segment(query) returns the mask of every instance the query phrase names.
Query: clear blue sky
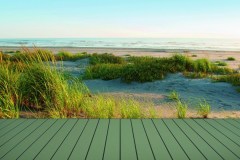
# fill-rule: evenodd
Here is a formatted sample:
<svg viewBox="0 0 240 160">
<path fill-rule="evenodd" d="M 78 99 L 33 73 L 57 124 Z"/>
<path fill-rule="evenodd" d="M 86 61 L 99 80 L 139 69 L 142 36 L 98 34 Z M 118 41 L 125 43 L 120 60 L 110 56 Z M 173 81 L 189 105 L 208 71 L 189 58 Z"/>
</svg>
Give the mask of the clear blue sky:
<svg viewBox="0 0 240 160">
<path fill-rule="evenodd" d="M 240 38 L 240 0 L 0 0 L 0 38 L 40 38 L 73 37 L 78 37 L 82 38 L 89 37 L 145 37 L 168 38 Z"/>
</svg>

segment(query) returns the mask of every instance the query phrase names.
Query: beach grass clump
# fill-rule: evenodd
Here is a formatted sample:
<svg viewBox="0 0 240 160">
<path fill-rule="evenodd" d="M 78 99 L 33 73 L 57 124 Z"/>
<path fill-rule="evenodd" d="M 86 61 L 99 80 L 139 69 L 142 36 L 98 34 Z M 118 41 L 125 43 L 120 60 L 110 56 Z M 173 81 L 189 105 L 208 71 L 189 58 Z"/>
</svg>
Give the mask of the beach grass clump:
<svg viewBox="0 0 240 160">
<path fill-rule="evenodd" d="M 88 118 L 112 118 L 116 117 L 116 102 L 114 98 L 112 97 L 108 97 L 100 95 L 96 95 L 96 96 L 85 98 L 84 101 L 82 108 L 82 111 L 84 115 Z"/>
<path fill-rule="evenodd" d="M 23 48 L 22 52 L 13 54 L 10 58 L 10 61 L 18 62 L 29 63 L 29 62 L 31 63 L 35 62 L 38 63 L 36 62 L 51 61 L 55 61 L 55 59 L 54 55 L 51 51 L 43 49 L 33 48 L 35 49 L 31 50 L 27 48 Z"/>
<path fill-rule="evenodd" d="M 218 67 L 217 65 L 213 64 L 212 67 L 212 73 L 219 75 L 223 75 L 232 74 L 235 72 L 233 69 L 226 67 Z"/>
<path fill-rule="evenodd" d="M 122 76 L 123 66 L 122 64 L 98 64 L 96 65 L 92 65 L 87 67 L 83 77 L 83 79 L 97 79 L 110 80 L 120 78 Z"/>
<path fill-rule="evenodd" d="M 195 72 L 199 72 L 208 73 L 212 72 L 212 67 L 211 62 L 207 59 L 198 59 L 192 62 L 194 63 L 193 66 L 193 71 Z"/>
<path fill-rule="evenodd" d="M 168 95 L 168 97 L 169 99 L 175 101 L 179 101 L 180 100 L 180 96 L 178 92 L 174 90 Z"/>
<path fill-rule="evenodd" d="M 214 81 L 219 82 L 225 82 L 230 83 L 235 86 L 240 86 L 240 74 L 238 73 L 234 73 L 236 74 L 222 75 L 214 77 L 213 78 Z"/>
<path fill-rule="evenodd" d="M 150 82 L 155 80 L 159 80 L 164 78 L 165 72 L 161 67 L 159 69 L 156 65 L 158 64 L 150 63 L 148 65 L 144 65 L 140 63 L 139 63 L 135 65 L 131 64 L 127 65 L 123 68 L 122 78 L 121 76 L 122 81 L 129 83 L 133 81 L 144 83 L 142 82 Z"/>
<path fill-rule="evenodd" d="M 209 114 L 211 111 L 211 107 L 209 103 L 205 100 L 201 101 L 203 102 L 200 102 L 198 107 L 197 108 L 199 116 L 200 114 L 203 118 L 207 118 Z"/>
<path fill-rule="evenodd" d="M 178 118 L 182 118 L 181 119 L 186 117 L 188 106 L 185 102 L 179 101 L 178 100 L 176 104 L 177 116 Z"/>
<path fill-rule="evenodd" d="M 89 90 L 88 89 L 83 83 L 76 79 L 72 79 L 74 80 L 71 80 L 66 88 L 66 92 L 59 98 L 60 104 L 54 107 L 48 107 L 46 110 L 48 114 L 49 117 L 54 118 L 76 118 L 83 117 L 82 110 L 84 103 L 85 99 L 87 98 L 89 94 Z"/>
<path fill-rule="evenodd" d="M 0 118 L 18 118 L 19 116 L 19 109 L 21 97 L 18 92 L 18 79 L 20 75 L 19 72 L 15 71 L 10 68 L 8 64 L 1 64 L 0 67 Z"/>
<path fill-rule="evenodd" d="M 199 79 L 206 78 L 210 75 L 209 74 L 201 72 L 183 72 L 183 75 L 188 78 L 193 79 Z"/>
<path fill-rule="evenodd" d="M 217 61 L 214 63 L 218 66 L 227 66 L 227 63 L 223 61 Z"/>
<path fill-rule="evenodd" d="M 101 64 L 111 63 L 112 64 L 121 64 L 125 63 L 125 59 L 121 57 L 113 55 L 114 54 L 103 53 L 105 54 L 97 54 L 95 53 L 91 55 L 89 63 L 92 65 Z"/>
<path fill-rule="evenodd" d="M 141 107 L 140 102 L 133 100 L 129 99 L 131 100 L 122 100 L 121 104 L 120 108 L 121 106 L 121 118 L 132 118 L 136 119 L 138 118 L 142 118 L 146 117 L 144 115 L 143 109 Z"/>
<path fill-rule="evenodd" d="M 234 61 L 237 60 L 233 57 L 228 57 L 227 60 L 230 61 Z"/>
<path fill-rule="evenodd" d="M 123 60 L 117 60 L 117 56 L 109 54 L 101 54 L 103 55 L 93 54 L 90 59 L 91 66 L 87 68 L 84 77 L 86 79 L 98 79 L 98 78 L 106 80 L 119 78 L 123 81 L 129 83 L 134 81 L 143 83 L 144 82 L 150 82 L 156 80 L 161 80 L 169 73 L 185 72 L 185 76 L 192 78 L 204 78 L 211 74 L 228 74 L 234 71 L 230 69 L 225 67 L 219 67 L 215 64 L 211 63 L 208 59 L 201 59 L 193 60 L 185 56 L 180 54 L 176 54 L 171 57 L 167 58 L 166 57 L 162 58 L 148 57 L 136 57 L 132 56 L 125 59 L 118 57 Z"/>
<path fill-rule="evenodd" d="M 11 56 L 8 54 L 6 54 L 0 51 L 0 62 L 6 61 L 10 61 L 9 60 Z"/>
<path fill-rule="evenodd" d="M 24 105 L 31 108 L 41 108 L 56 107 L 59 105 L 60 101 L 59 101 L 65 93 L 66 91 L 67 82 L 64 80 L 63 76 L 49 66 L 45 66 L 41 64 L 31 64 L 26 68 L 21 76 L 19 81 L 20 85 L 19 84 L 19 89 L 22 95 Z"/>
<path fill-rule="evenodd" d="M 56 60 L 69 61 L 75 61 L 81 59 L 83 59 L 89 57 L 89 55 L 85 52 L 73 54 L 73 53 L 65 51 L 62 51 L 58 52 L 55 56 Z"/>
</svg>

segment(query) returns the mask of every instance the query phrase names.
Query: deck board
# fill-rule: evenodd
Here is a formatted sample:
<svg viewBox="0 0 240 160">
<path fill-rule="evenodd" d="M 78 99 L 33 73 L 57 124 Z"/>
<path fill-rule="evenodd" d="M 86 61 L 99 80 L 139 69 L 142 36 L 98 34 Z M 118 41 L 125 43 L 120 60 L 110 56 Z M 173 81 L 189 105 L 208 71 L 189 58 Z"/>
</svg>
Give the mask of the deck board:
<svg viewBox="0 0 240 160">
<path fill-rule="evenodd" d="M 6 160 L 23 159 L 21 160 L 32 159 L 53 159 L 57 160 L 72 159 L 96 160 L 100 159 L 109 160 L 167 160 L 190 159 L 203 160 L 201 159 L 218 160 L 224 159 L 231 160 L 240 159 L 240 119 L 22 119 L 6 120 L 0 119 L 0 159 Z"/>
<path fill-rule="evenodd" d="M 230 150 L 225 146 L 217 139 L 201 126 L 195 121 L 193 120 L 184 120 L 188 125 L 192 127 L 195 131 L 199 133 L 199 134 L 204 140 L 210 144 L 212 148 L 214 148 L 215 151 L 220 154 L 223 159 L 238 159 L 238 157 L 234 154 L 233 154 L 231 150 Z"/>
</svg>

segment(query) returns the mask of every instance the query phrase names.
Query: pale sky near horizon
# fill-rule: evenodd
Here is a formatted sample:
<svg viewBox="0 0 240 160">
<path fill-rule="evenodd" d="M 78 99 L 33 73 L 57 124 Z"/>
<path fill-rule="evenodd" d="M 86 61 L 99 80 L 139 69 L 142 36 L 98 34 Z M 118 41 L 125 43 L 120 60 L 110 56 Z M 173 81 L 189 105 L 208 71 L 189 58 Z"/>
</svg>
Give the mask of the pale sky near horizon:
<svg viewBox="0 0 240 160">
<path fill-rule="evenodd" d="M 85 38 L 90 37 L 95 38 L 112 37 L 151 38 L 223 38 L 240 39 L 240 0 L 0 0 L 0 38 Z"/>
</svg>

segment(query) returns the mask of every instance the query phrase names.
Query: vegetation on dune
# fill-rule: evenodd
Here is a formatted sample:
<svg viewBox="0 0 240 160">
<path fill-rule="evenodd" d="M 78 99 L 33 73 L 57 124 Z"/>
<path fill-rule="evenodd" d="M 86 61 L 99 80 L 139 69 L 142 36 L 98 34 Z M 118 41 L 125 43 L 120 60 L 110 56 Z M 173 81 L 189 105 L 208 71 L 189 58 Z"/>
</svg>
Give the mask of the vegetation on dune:
<svg viewBox="0 0 240 160">
<path fill-rule="evenodd" d="M 187 113 L 188 105 L 185 103 L 179 100 L 180 101 L 177 101 L 176 105 L 177 113 L 177 117 L 180 118 L 185 118 Z"/>
<path fill-rule="evenodd" d="M 125 61 L 122 57 L 116 56 L 115 55 L 106 53 L 102 54 L 97 54 L 95 53 L 91 55 L 90 60 L 90 64 L 94 65 L 99 64 L 121 64 L 125 63 Z"/>
<path fill-rule="evenodd" d="M 234 61 L 237 60 L 233 57 L 228 57 L 227 60 L 230 61 Z"/>
<path fill-rule="evenodd" d="M 171 57 L 167 58 L 141 57 L 131 57 L 125 58 L 119 57 L 109 54 L 95 54 L 90 57 L 90 63 L 91 65 L 87 67 L 85 74 L 83 77 L 85 79 L 99 79 L 108 80 L 120 78 L 125 82 L 129 83 L 133 81 L 140 82 L 151 82 L 151 81 L 164 79 L 165 76 L 169 73 L 184 72 L 184 75 L 191 78 L 203 78 L 213 74 L 226 74 L 233 73 L 233 70 L 225 67 L 219 67 L 215 64 L 206 59 L 201 59 L 193 60 L 185 56 L 177 54 Z"/>
<path fill-rule="evenodd" d="M 219 66 L 227 66 L 227 63 L 223 61 L 216 61 L 215 64 Z"/>
<path fill-rule="evenodd" d="M 198 107 L 197 108 L 199 116 L 200 114 L 203 118 L 207 118 L 209 114 L 211 111 L 211 107 L 209 103 L 208 104 L 206 100 L 202 100 L 204 101 L 200 102 Z"/>
<path fill-rule="evenodd" d="M 169 99 L 175 101 L 179 101 L 180 100 L 180 96 L 178 92 L 174 91 L 172 91 L 168 96 Z"/>
<path fill-rule="evenodd" d="M 111 54 L 98 54 L 88 55 L 85 53 L 77 54 L 73 54 L 66 52 L 61 52 L 56 55 L 49 51 L 40 49 L 31 50 L 24 48 L 21 52 L 11 54 L 7 54 L 0 52 L 0 118 L 17 118 L 22 108 L 43 112 L 47 117 L 56 118 L 68 118 L 72 117 L 95 118 L 155 118 L 159 116 L 156 109 L 152 107 L 152 104 L 144 104 L 132 99 L 117 99 L 113 97 L 108 97 L 101 95 L 92 95 L 86 86 L 78 79 L 68 76 L 60 70 L 55 65 L 56 60 L 69 60 L 73 61 L 79 59 L 89 57 L 91 65 L 87 68 L 83 78 L 88 79 L 93 79 L 100 78 L 106 80 L 120 78 L 125 82 L 133 82 L 131 81 L 144 82 L 163 79 L 167 73 L 183 72 L 193 78 L 197 77 L 201 78 L 213 74 L 221 74 L 214 77 L 216 81 L 222 81 L 231 83 L 235 85 L 240 85 L 240 75 L 234 72 L 230 69 L 218 66 L 205 59 L 192 60 L 182 55 L 174 55 L 168 58 L 138 57 L 118 57 Z M 173 91 L 168 97 L 176 102 L 177 117 L 185 119 L 188 107 L 187 103 L 181 101 L 177 92 Z M 199 104 L 199 114 L 206 118 L 210 111 L 210 107 L 207 102 Z"/>
<path fill-rule="evenodd" d="M 225 82 L 230 83 L 235 86 L 240 86 L 240 74 L 238 73 L 234 73 L 236 74 L 223 75 L 214 77 L 213 80 L 217 82 Z"/>
<path fill-rule="evenodd" d="M 63 51 L 61 51 L 55 55 L 56 60 L 71 61 L 75 61 L 81 59 L 83 59 L 89 57 L 89 55 L 85 52 L 73 54 L 69 52 Z"/>
</svg>

